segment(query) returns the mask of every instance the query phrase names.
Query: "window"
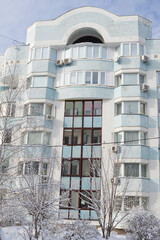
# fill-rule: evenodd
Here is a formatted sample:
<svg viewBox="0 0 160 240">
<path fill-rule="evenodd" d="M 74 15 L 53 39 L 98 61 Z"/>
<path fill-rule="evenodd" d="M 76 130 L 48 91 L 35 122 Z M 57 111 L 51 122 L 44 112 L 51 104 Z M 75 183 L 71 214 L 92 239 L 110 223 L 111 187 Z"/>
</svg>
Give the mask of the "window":
<svg viewBox="0 0 160 240">
<path fill-rule="evenodd" d="M 88 160 L 83 160 L 82 167 L 82 176 L 90 176 L 90 161 Z"/>
<path fill-rule="evenodd" d="M 66 116 L 74 115 L 73 114 L 73 102 L 66 102 L 65 115 Z"/>
<path fill-rule="evenodd" d="M 80 102 L 76 101 L 75 103 L 74 114 L 75 116 L 79 116 L 82 115 L 82 102 Z"/>
<path fill-rule="evenodd" d="M 124 132 L 124 143 L 128 145 L 137 145 L 139 143 L 138 139 L 139 141 L 139 136 L 137 131 L 127 131 L 129 132 Z"/>
<path fill-rule="evenodd" d="M 97 115 L 101 115 L 102 113 L 102 105 L 101 107 L 102 102 L 100 101 L 94 101 L 94 110 L 93 114 L 96 116 Z"/>
<path fill-rule="evenodd" d="M 123 75 L 124 81 L 124 85 L 134 85 L 138 84 L 137 74 L 135 73 L 124 73 Z"/>
<path fill-rule="evenodd" d="M 1 161 L 0 166 L 0 171 L 2 174 L 6 174 L 8 172 L 9 164 L 9 159 L 5 159 L 4 161 Z"/>
<path fill-rule="evenodd" d="M 131 163 L 125 163 L 124 166 L 124 176 L 126 176 L 139 177 L 139 164 Z"/>
<path fill-rule="evenodd" d="M 139 83 L 142 85 L 144 82 L 144 75 L 140 74 L 139 77 Z"/>
<path fill-rule="evenodd" d="M 123 44 L 123 56 L 129 56 L 129 44 Z"/>
<path fill-rule="evenodd" d="M 147 177 L 147 165 L 146 164 L 142 164 L 141 167 L 141 177 Z"/>
<path fill-rule="evenodd" d="M 26 84 L 26 89 L 29 89 L 31 87 L 32 83 L 32 79 L 30 78 L 28 78 Z"/>
<path fill-rule="evenodd" d="M 98 84 L 98 72 L 93 72 L 93 79 L 92 84 Z"/>
<path fill-rule="evenodd" d="M 49 57 L 49 53 L 48 55 L 49 51 L 48 52 L 49 48 L 45 47 L 43 48 L 42 49 L 42 59 L 48 59 Z"/>
<path fill-rule="evenodd" d="M 23 173 L 23 164 L 24 163 L 20 162 L 18 164 L 18 175 L 22 175 Z"/>
<path fill-rule="evenodd" d="M 72 136 L 72 130 L 68 129 L 65 129 L 64 131 L 63 144 L 66 145 L 70 145 L 71 144 Z"/>
<path fill-rule="evenodd" d="M 133 43 L 132 45 L 131 43 L 131 54 L 132 56 L 136 56 L 137 54 L 137 43 Z"/>
<path fill-rule="evenodd" d="M 25 174 L 28 175 L 33 174 L 38 175 L 39 169 L 39 162 L 38 162 L 32 161 L 34 162 L 26 162 L 25 165 Z"/>
<path fill-rule="evenodd" d="M 42 104 L 38 103 L 33 103 L 29 106 L 31 107 L 30 114 L 32 116 L 42 116 L 43 114 L 43 112 L 44 104 L 40 103 Z"/>
<path fill-rule="evenodd" d="M 67 160 L 65 160 L 63 161 L 62 170 L 62 174 L 63 176 L 68 175 L 70 175 L 70 170 L 71 162 Z"/>
<path fill-rule="evenodd" d="M 89 204 L 90 196 L 89 192 L 82 192 L 80 198 L 81 196 L 81 203 L 80 204 L 81 208 L 87 208 L 88 209 L 89 208 Z"/>
<path fill-rule="evenodd" d="M 146 104 L 144 103 L 140 103 L 140 113 L 142 114 L 146 114 Z"/>
<path fill-rule="evenodd" d="M 42 134 L 42 132 L 36 131 L 34 132 L 29 132 L 28 135 L 28 144 L 32 145 L 36 145 L 41 144 Z"/>
<path fill-rule="evenodd" d="M 79 161 L 77 160 L 72 160 L 72 175 L 79 175 Z"/>
<path fill-rule="evenodd" d="M 144 55 L 144 47 L 141 43 L 139 46 L 139 52 L 141 56 Z"/>
<path fill-rule="evenodd" d="M 122 113 L 122 103 L 118 103 L 117 105 L 116 103 L 116 115 L 118 115 Z"/>
<path fill-rule="evenodd" d="M 86 72 L 85 81 L 86 84 L 91 84 L 91 72 Z"/>
<path fill-rule="evenodd" d="M 115 83 L 116 87 L 121 86 L 121 83 L 122 75 L 117 75 L 115 78 Z"/>
<path fill-rule="evenodd" d="M 93 130 L 93 143 L 101 143 L 101 130 Z"/>
<path fill-rule="evenodd" d="M 41 57 L 41 48 L 36 48 L 35 51 L 35 59 L 40 59 Z"/>
<path fill-rule="evenodd" d="M 12 133 L 12 131 L 10 130 L 5 130 L 4 133 L 4 143 L 11 143 Z"/>
<path fill-rule="evenodd" d="M 137 114 L 138 112 L 138 102 L 131 101 L 129 102 L 124 102 L 124 113 L 127 114 Z"/>
<path fill-rule="evenodd" d="M 126 196 L 124 199 L 124 210 L 127 211 L 131 210 L 133 207 L 138 207 L 140 205 L 139 198 L 140 197 L 130 196 Z"/>
<path fill-rule="evenodd" d="M 37 131 L 32 131 L 30 132 L 23 132 L 21 136 L 21 140 L 22 144 L 37 145 L 43 144 L 48 145 L 50 144 L 50 139 L 51 133 L 47 132 Z"/>
<path fill-rule="evenodd" d="M 90 144 L 91 142 L 91 130 L 89 129 L 84 129 L 83 134 L 83 144 Z"/>
<path fill-rule="evenodd" d="M 73 143 L 72 144 L 74 145 L 81 144 L 81 129 L 74 129 L 73 132 Z"/>
<path fill-rule="evenodd" d="M 47 175 L 48 165 L 48 163 L 42 163 L 41 166 L 41 175 Z"/>
<path fill-rule="evenodd" d="M 92 101 L 85 101 L 84 108 L 84 115 L 92 115 Z"/>
</svg>

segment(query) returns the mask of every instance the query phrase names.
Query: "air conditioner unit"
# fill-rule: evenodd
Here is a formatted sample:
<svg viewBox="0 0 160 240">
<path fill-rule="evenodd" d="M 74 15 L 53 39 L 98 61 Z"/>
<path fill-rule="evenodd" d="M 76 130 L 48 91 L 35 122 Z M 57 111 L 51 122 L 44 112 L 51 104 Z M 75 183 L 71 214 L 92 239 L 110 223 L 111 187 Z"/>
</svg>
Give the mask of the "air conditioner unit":
<svg viewBox="0 0 160 240">
<path fill-rule="evenodd" d="M 64 58 L 64 62 L 63 60 L 64 64 L 69 64 L 73 61 L 72 60 L 71 58 L 66 58 L 65 60 Z"/>
<path fill-rule="evenodd" d="M 46 120 L 53 120 L 54 117 L 51 115 L 46 115 Z"/>
<path fill-rule="evenodd" d="M 144 62 L 145 63 L 149 61 L 149 57 L 145 55 L 142 55 L 141 58 L 142 62 Z"/>
<path fill-rule="evenodd" d="M 56 63 L 57 66 L 63 65 L 63 60 L 57 60 Z"/>
<path fill-rule="evenodd" d="M 142 90 L 143 92 L 147 92 L 149 90 L 149 86 L 143 83 L 142 86 Z"/>
<path fill-rule="evenodd" d="M 112 152 L 115 153 L 119 153 L 120 151 L 120 146 L 116 145 L 112 146 Z"/>
</svg>

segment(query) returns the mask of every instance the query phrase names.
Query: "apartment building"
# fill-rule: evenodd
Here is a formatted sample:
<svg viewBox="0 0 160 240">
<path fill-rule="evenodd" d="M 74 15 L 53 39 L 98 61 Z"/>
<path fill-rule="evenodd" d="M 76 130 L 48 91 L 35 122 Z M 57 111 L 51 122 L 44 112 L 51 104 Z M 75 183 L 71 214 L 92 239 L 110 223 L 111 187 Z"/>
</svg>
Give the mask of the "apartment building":
<svg viewBox="0 0 160 240">
<path fill-rule="evenodd" d="M 19 131 L 21 135 L 19 142 L 22 146 L 29 146 L 34 149 L 41 149 L 45 146 L 47 150 L 44 157 L 45 161 L 41 164 L 38 157 L 34 160 L 21 158 L 10 161 L 8 166 L 17 165 L 17 174 L 30 174 L 29 165 L 33 167 L 34 173 L 47 177 L 47 172 L 50 164 L 49 159 L 56 154 L 59 163 L 56 172 L 56 179 L 61 182 L 60 193 L 68 190 L 68 195 L 70 199 L 60 211 L 64 218 L 69 219 L 81 218 L 95 220 L 97 215 L 88 205 L 86 199 L 91 187 L 94 192 L 94 184 L 91 184 L 92 176 L 90 168 L 91 162 L 103 163 L 107 166 L 106 152 L 109 148 L 113 153 L 120 152 L 126 152 L 120 173 L 120 180 L 130 175 L 132 183 L 128 188 L 126 202 L 120 206 L 124 212 L 126 204 L 130 205 L 129 201 L 136 197 L 136 205 L 143 204 L 151 210 L 160 210 L 160 162 L 159 158 L 160 90 L 160 39 L 152 39 L 152 29 L 150 21 L 140 16 L 118 16 L 103 9 L 92 7 L 83 7 L 72 10 L 53 20 L 36 22 L 28 28 L 26 45 L 8 47 L 0 60 L 2 76 L 1 94 L 8 91 L 7 84 L 4 80 L 14 73 L 25 85 L 21 99 L 16 100 L 11 106 L 10 116 L 16 119 L 15 109 L 21 105 L 22 109 L 17 112 L 23 119 L 31 117 L 37 121 L 33 129 L 31 125 L 23 125 Z M 7 135 L 7 143 L 11 143 L 11 136 Z M 101 182 L 97 173 L 96 180 Z M 12 85 L 12 89 L 17 88 Z"/>
</svg>

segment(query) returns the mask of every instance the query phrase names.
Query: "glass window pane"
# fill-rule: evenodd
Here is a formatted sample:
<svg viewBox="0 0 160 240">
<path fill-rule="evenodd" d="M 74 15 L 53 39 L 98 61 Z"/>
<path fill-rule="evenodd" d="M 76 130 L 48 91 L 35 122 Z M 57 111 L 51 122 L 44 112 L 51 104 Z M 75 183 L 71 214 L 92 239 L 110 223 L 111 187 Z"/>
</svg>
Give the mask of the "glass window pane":
<svg viewBox="0 0 160 240">
<path fill-rule="evenodd" d="M 140 55 L 144 55 L 144 47 L 141 43 L 140 46 Z"/>
<path fill-rule="evenodd" d="M 67 74 L 64 74 L 64 83 L 65 85 L 69 85 L 70 83 L 70 77 L 69 73 L 65 73 Z"/>
<path fill-rule="evenodd" d="M 86 51 L 87 56 L 85 57 L 89 58 L 92 58 L 92 46 L 87 46 L 87 53 Z"/>
<path fill-rule="evenodd" d="M 98 177 L 101 176 L 101 163 L 100 165 L 101 161 L 100 160 L 94 159 L 92 165 L 92 173 L 94 177 Z"/>
<path fill-rule="evenodd" d="M 41 166 L 41 175 L 47 175 L 48 163 L 42 163 Z"/>
<path fill-rule="evenodd" d="M 83 47 L 79 47 L 79 58 L 84 58 L 85 57 L 84 46 Z"/>
<path fill-rule="evenodd" d="M 104 47 L 102 47 L 101 57 L 105 59 L 107 58 L 107 49 Z"/>
<path fill-rule="evenodd" d="M 74 115 L 78 116 L 76 115 L 82 115 L 82 102 L 81 101 L 77 101 L 75 102 Z"/>
<path fill-rule="evenodd" d="M 123 44 L 123 55 L 125 56 L 129 56 L 129 44 Z"/>
<path fill-rule="evenodd" d="M 73 145 L 81 144 L 81 129 L 74 129 L 73 134 Z"/>
<path fill-rule="evenodd" d="M 88 160 L 83 160 L 82 167 L 82 176 L 90 176 L 90 161 Z"/>
<path fill-rule="evenodd" d="M 101 84 L 104 85 L 105 83 L 105 72 L 101 72 Z"/>
<path fill-rule="evenodd" d="M 36 48 L 35 51 L 35 59 L 40 59 L 41 57 L 41 48 Z"/>
<path fill-rule="evenodd" d="M 32 144 L 30 145 L 34 144 L 32 145 L 41 144 L 42 140 L 42 132 L 36 131 L 38 132 L 29 132 L 28 135 L 28 144 Z"/>
<path fill-rule="evenodd" d="M 78 72 L 77 75 L 77 82 L 78 84 L 82 84 L 83 82 L 83 78 L 82 80 L 83 76 L 83 73 L 82 72 Z"/>
<path fill-rule="evenodd" d="M 21 140 L 22 144 L 27 144 L 28 142 L 27 143 L 28 139 L 28 135 L 27 132 L 23 132 L 21 135 Z"/>
<path fill-rule="evenodd" d="M 140 84 L 143 84 L 144 82 L 144 75 L 141 75 L 140 73 L 139 78 Z"/>
<path fill-rule="evenodd" d="M 98 84 L 98 72 L 93 72 L 93 79 L 92 84 Z"/>
<path fill-rule="evenodd" d="M 141 114 L 145 114 L 145 104 L 144 103 L 140 103 L 140 112 Z"/>
<path fill-rule="evenodd" d="M 141 177 L 147 177 L 147 165 L 142 164 L 141 167 Z"/>
<path fill-rule="evenodd" d="M 50 50 L 50 59 L 55 60 L 56 60 L 56 50 L 52 48 Z"/>
<path fill-rule="evenodd" d="M 101 130 L 93 130 L 93 143 L 101 143 Z"/>
<path fill-rule="evenodd" d="M 123 139 L 123 133 L 121 132 L 117 133 L 116 133 L 115 137 L 116 139 L 115 138 L 116 143 L 122 143 Z"/>
<path fill-rule="evenodd" d="M 124 166 L 125 167 L 124 171 L 124 175 L 126 176 L 139 177 L 139 164 L 131 163 L 125 163 Z"/>
<path fill-rule="evenodd" d="M 32 49 L 31 51 L 30 60 L 33 60 L 34 59 L 34 55 L 35 49 Z"/>
<path fill-rule="evenodd" d="M 84 115 L 92 115 L 92 101 L 85 101 L 84 106 Z"/>
<path fill-rule="evenodd" d="M 87 84 L 91 84 L 91 72 L 86 72 L 85 75 L 85 83 Z"/>
<path fill-rule="evenodd" d="M 61 207 L 68 207 L 69 199 L 69 191 L 65 191 L 61 192 L 60 201 L 61 199 Z"/>
<path fill-rule="evenodd" d="M 139 206 L 139 197 L 130 196 L 126 196 L 124 199 L 124 210 L 126 211 L 130 210 L 134 207 L 135 207 Z"/>
<path fill-rule="evenodd" d="M 98 58 L 99 56 L 99 46 L 94 46 L 93 49 L 93 58 Z"/>
<path fill-rule="evenodd" d="M 128 102 L 124 102 L 124 113 L 127 114 L 137 114 L 138 112 L 138 102 L 135 102 L 132 101 Z"/>
<path fill-rule="evenodd" d="M 122 103 L 119 103 L 115 106 L 117 106 L 117 110 L 116 108 L 117 111 L 116 114 L 118 115 L 122 113 Z"/>
<path fill-rule="evenodd" d="M 74 58 L 78 58 L 78 49 L 79 48 L 75 47 L 73 48 L 72 49 L 72 57 Z"/>
<path fill-rule="evenodd" d="M 142 132 L 140 133 L 141 135 L 140 139 L 141 137 L 141 143 L 142 145 L 146 145 L 146 133 Z"/>
<path fill-rule="evenodd" d="M 71 207 L 76 208 L 78 208 L 79 197 L 79 193 L 75 191 L 71 191 Z"/>
<path fill-rule="evenodd" d="M 76 84 L 76 72 L 72 72 L 71 75 L 71 84 Z"/>
<path fill-rule="evenodd" d="M 119 86 L 121 86 L 121 77 L 122 79 L 121 75 L 117 75 L 119 76 L 116 76 L 115 81 L 117 82 L 114 84 L 118 87 Z"/>
<path fill-rule="evenodd" d="M 124 76 L 124 84 L 127 85 L 133 85 L 131 84 L 135 85 L 133 84 L 138 84 L 137 78 L 137 74 L 135 73 L 125 73 Z"/>
<path fill-rule="evenodd" d="M 63 144 L 63 145 L 67 145 L 71 144 L 72 134 L 72 130 L 68 129 L 65 129 L 64 131 Z"/>
<path fill-rule="evenodd" d="M 30 88 L 32 85 L 32 80 L 33 79 L 29 78 L 28 77 L 26 85 L 26 89 Z"/>
<path fill-rule="evenodd" d="M 133 44 L 131 44 L 131 55 L 133 56 L 137 55 L 137 44 L 135 43 Z"/>
<path fill-rule="evenodd" d="M 42 59 L 47 59 L 49 54 L 48 53 L 49 48 L 48 47 L 44 47 L 43 49 L 42 47 Z"/>
<path fill-rule="evenodd" d="M 31 110 L 30 115 L 33 116 L 42 116 L 43 114 L 43 110 L 44 104 L 31 104 Z"/>
<path fill-rule="evenodd" d="M 89 129 L 84 129 L 83 132 L 83 144 L 90 144 L 91 142 L 91 130 Z"/>
<path fill-rule="evenodd" d="M 82 192 L 80 198 L 81 196 L 81 206 L 79 207 L 84 208 L 88 209 L 89 208 L 90 196 L 89 192 Z"/>
<path fill-rule="evenodd" d="M 72 175 L 79 175 L 79 160 L 72 160 Z"/>
<path fill-rule="evenodd" d="M 66 116 L 73 115 L 73 102 L 66 102 L 65 115 Z"/>
<path fill-rule="evenodd" d="M 43 143 L 46 145 L 50 145 L 50 139 L 51 133 L 49 133 L 45 132 L 44 135 Z"/>
<path fill-rule="evenodd" d="M 136 132 L 132 131 L 127 131 L 129 132 L 124 132 L 124 143 L 128 145 L 135 145 L 139 144 L 139 141 L 138 132 L 134 131 Z"/>
<path fill-rule="evenodd" d="M 23 173 L 23 163 L 21 162 L 19 163 L 18 164 L 18 175 L 24 174 Z"/>
<path fill-rule="evenodd" d="M 50 105 L 46 104 L 46 115 L 52 115 L 52 105 Z"/>
<path fill-rule="evenodd" d="M 63 160 L 62 169 L 62 173 L 63 177 L 65 175 L 70 175 L 70 170 L 71 162 L 67 160 Z"/>
<path fill-rule="evenodd" d="M 101 108 L 102 110 L 102 102 L 100 101 L 94 101 L 94 111 L 93 115 L 101 115 L 102 113 Z"/>
</svg>

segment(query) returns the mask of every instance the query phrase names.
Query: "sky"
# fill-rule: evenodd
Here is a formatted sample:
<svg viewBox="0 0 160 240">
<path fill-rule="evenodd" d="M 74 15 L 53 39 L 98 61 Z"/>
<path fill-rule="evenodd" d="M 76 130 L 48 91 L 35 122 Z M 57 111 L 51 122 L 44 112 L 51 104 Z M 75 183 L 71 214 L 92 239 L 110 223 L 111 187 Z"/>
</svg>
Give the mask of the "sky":
<svg viewBox="0 0 160 240">
<path fill-rule="evenodd" d="M 160 38 L 160 0 L 56 0 L 0 0 L 0 54 L 4 54 L 5 49 L 16 44 L 16 40 L 19 43 L 26 43 L 26 38 L 27 28 L 32 25 L 35 21 L 48 20 L 54 19 L 68 11 L 72 9 L 84 6 L 92 6 L 102 8 L 108 11 L 118 15 L 139 15 L 148 19 L 152 22 L 152 26 L 153 38 Z"/>
</svg>

